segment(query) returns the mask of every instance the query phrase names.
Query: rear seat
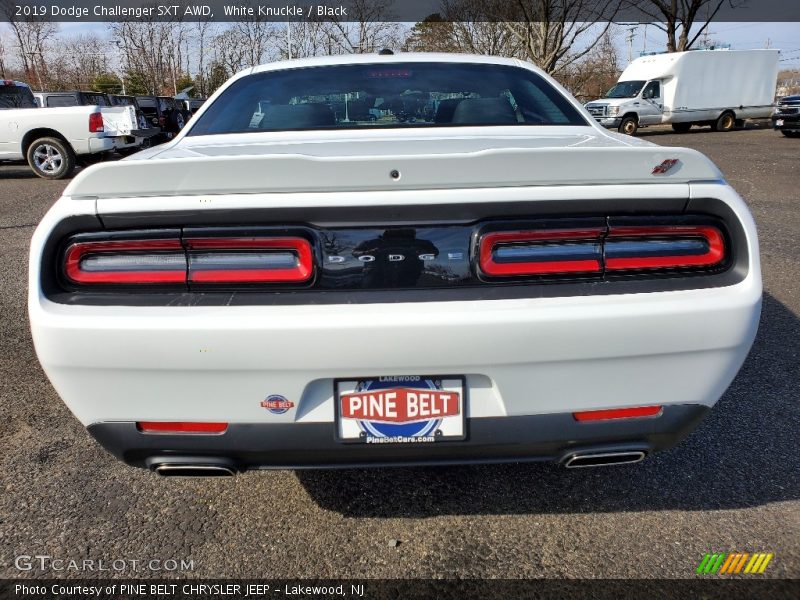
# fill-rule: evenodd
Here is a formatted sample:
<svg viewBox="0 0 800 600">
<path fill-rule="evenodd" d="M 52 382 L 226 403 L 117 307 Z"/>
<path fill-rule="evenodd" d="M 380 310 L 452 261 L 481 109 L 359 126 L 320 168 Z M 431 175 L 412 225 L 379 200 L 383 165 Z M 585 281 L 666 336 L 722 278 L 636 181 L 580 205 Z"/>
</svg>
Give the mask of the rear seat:
<svg viewBox="0 0 800 600">
<path fill-rule="evenodd" d="M 260 129 L 298 129 L 331 126 L 335 125 L 335 118 L 333 113 L 327 105 L 319 103 L 310 103 L 308 104 L 278 105 L 272 105 L 267 108 L 260 124 Z"/>
</svg>

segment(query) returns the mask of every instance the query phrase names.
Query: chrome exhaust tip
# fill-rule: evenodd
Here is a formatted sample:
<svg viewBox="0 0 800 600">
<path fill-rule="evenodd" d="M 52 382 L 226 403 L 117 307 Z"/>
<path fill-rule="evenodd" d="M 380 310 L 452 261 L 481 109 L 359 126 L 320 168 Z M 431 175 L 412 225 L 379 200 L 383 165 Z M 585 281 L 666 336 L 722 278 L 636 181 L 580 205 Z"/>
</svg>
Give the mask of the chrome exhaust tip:
<svg viewBox="0 0 800 600">
<path fill-rule="evenodd" d="M 621 452 L 587 453 L 577 453 L 569 457 L 564 464 L 566 468 L 585 468 L 640 463 L 646 456 L 646 452 L 642 451 L 623 451 Z"/>
<path fill-rule="evenodd" d="M 154 466 L 153 469 L 157 474 L 163 477 L 218 477 L 233 476 L 237 473 L 234 469 L 226 466 L 205 464 L 182 464 L 166 463 Z"/>
<path fill-rule="evenodd" d="M 148 459 L 145 464 L 150 470 L 163 477 L 226 477 L 236 475 L 240 470 L 235 462 L 227 458 L 215 457 L 172 456 L 156 456 Z"/>
</svg>

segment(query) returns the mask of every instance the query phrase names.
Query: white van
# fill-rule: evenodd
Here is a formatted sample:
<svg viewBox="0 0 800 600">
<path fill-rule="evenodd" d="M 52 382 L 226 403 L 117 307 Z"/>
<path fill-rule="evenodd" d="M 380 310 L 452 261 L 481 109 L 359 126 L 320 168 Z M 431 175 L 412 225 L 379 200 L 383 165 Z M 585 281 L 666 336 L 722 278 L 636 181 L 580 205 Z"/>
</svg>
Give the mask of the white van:
<svg viewBox="0 0 800 600">
<path fill-rule="evenodd" d="M 601 99 L 587 103 L 586 108 L 601 125 L 632 136 L 639 127 L 660 124 L 671 124 L 676 132 L 686 132 L 694 125 L 710 125 L 714 131 L 728 131 L 746 119 L 771 117 L 778 73 L 779 50 L 774 50 L 700 50 L 639 57 L 625 69 L 616 85 Z"/>
</svg>

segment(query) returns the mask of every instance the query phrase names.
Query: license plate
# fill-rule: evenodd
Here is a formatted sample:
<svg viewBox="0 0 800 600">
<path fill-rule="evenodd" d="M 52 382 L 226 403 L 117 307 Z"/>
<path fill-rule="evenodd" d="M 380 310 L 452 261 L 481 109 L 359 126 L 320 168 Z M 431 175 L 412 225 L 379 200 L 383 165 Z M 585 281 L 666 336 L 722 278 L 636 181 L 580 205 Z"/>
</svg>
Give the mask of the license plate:
<svg viewBox="0 0 800 600">
<path fill-rule="evenodd" d="M 373 378 L 356 378 L 335 380 L 336 435 L 340 442 L 374 444 L 401 444 L 434 443 L 451 440 L 461 440 L 465 438 L 465 384 L 463 376 L 388 376 Z"/>
<path fill-rule="evenodd" d="M 777 119 L 776 122 L 776 126 L 779 127 L 783 126 L 784 124 L 784 120 L 782 119 Z"/>
</svg>

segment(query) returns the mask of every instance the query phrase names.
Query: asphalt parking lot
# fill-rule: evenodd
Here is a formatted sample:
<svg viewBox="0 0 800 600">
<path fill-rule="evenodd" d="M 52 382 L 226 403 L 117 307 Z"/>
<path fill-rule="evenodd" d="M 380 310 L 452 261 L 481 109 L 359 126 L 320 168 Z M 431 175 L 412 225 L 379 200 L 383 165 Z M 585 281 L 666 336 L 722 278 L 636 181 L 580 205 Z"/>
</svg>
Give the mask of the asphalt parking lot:
<svg viewBox="0 0 800 600">
<path fill-rule="evenodd" d="M 492 578 L 564 577 L 579 578 L 691 577 L 704 552 L 771 552 L 775 555 L 764 577 L 800 578 L 800 348 L 800 142 L 762 128 L 721 134 L 701 130 L 680 136 L 668 131 L 642 131 L 642 138 L 660 144 L 693 147 L 711 156 L 751 207 L 760 230 L 765 291 L 762 321 L 753 351 L 730 389 L 696 432 L 680 446 L 633 466 L 569 471 L 549 464 L 313 472 L 252 472 L 232 479 L 170 480 L 120 464 L 96 444 L 58 398 L 39 367 L 30 340 L 25 306 L 27 251 L 33 228 L 66 184 L 36 179 L 25 166 L 0 166 L 0 577 L 49 576 L 82 577 L 93 573 L 20 571 L 14 567 L 15 556 L 36 554 L 75 560 L 192 560 L 194 567 L 179 574 L 196 577 L 351 577 L 390 578 L 461 577 Z M 127 569 L 115 575 L 128 577 L 164 576 L 165 572 Z"/>
</svg>

